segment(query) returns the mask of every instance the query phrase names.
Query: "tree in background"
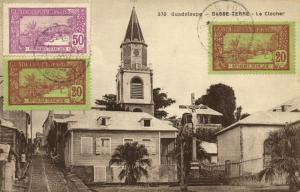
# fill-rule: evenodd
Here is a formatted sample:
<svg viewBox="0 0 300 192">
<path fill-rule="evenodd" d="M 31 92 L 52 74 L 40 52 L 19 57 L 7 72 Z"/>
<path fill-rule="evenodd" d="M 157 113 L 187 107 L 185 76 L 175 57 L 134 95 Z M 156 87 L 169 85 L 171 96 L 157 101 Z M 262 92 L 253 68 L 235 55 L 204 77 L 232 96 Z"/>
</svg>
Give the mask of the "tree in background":
<svg viewBox="0 0 300 192">
<path fill-rule="evenodd" d="M 196 128 L 196 132 L 195 134 L 197 138 L 198 139 L 202 141 L 205 141 L 211 143 L 215 143 L 217 142 L 217 138 L 216 133 L 222 129 L 218 129 L 204 128 L 198 128 L 197 130 Z"/>
<path fill-rule="evenodd" d="M 236 108 L 236 100 L 234 92 L 234 90 L 229 86 L 219 83 L 220 84 L 211 85 L 207 90 L 206 94 L 202 96 L 196 100 L 196 104 L 203 104 L 223 114 L 222 123 L 223 126 L 225 127 L 235 122 L 234 112 Z"/>
<path fill-rule="evenodd" d="M 132 142 L 134 143 L 126 143 L 123 145 L 119 145 L 115 150 L 113 154 L 109 163 L 110 166 L 114 164 L 119 165 L 117 166 L 122 166 L 122 169 L 119 175 L 119 179 L 121 180 L 125 178 L 125 184 L 129 185 L 133 185 L 137 183 L 137 181 L 139 181 L 142 176 L 144 176 L 148 177 L 148 173 L 147 168 L 151 166 L 151 162 L 147 155 L 149 155 L 147 150 L 144 145 L 140 145 L 136 142 Z"/>
<path fill-rule="evenodd" d="M 168 97 L 167 93 L 160 91 L 163 89 L 159 88 L 154 88 L 156 89 L 153 89 L 154 110 L 154 116 L 157 118 L 162 118 L 167 116 L 168 114 L 165 110 L 161 110 L 167 107 L 176 102 L 176 101 Z M 126 110 L 119 105 L 121 104 L 117 104 L 117 96 L 114 94 L 105 94 L 102 98 L 101 100 L 96 99 L 95 104 L 99 105 L 103 105 L 106 106 L 106 110 L 109 111 L 124 111 Z"/>
<path fill-rule="evenodd" d="M 167 107 L 176 102 L 176 101 L 171 98 L 168 98 L 167 93 L 164 92 L 163 93 L 161 88 L 156 88 L 154 89 L 153 90 L 154 109 L 154 116 L 157 118 L 164 118 L 169 114 L 164 110 L 160 110 Z"/>
<path fill-rule="evenodd" d="M 265 179 L 267 181 L 272 181 L 273 177 L 278 174 L 281 175 L 286 175 L 286 180 L 289 185 L 289 191 L 293 192 L 297 191 L 297 187 L 298 179 L 296 173 L 300 171 L 300 125 L 287 125 L 286 127 L 281 129 L 277 131 L 271 132 L 269 136 L 266 141 L 268 145 L 271 149 L 270 150 L 270 155 L 271 157 L 270 164 L 258 174 L 258 178 L 261 180 Z"/>
<path fill-rule="evenodd" d="M 251 114 L 246 113 L 242 113 L 242 106 L 240 106 L 236 108 L 235 117 L 235 121 L 238 121 L 243 119 L 249 116 Z"/>
<path fill-rule="evenodd" d="M 102 98 L 101 100 L 96 99 L 95 104 L 99 105 L 103 105 L 106 106 L 106 110 L 109 111 L 126 111 L 118 104 L 117 103 L 117 96 L 114 94 L 105 94 Z"/>
</svg>

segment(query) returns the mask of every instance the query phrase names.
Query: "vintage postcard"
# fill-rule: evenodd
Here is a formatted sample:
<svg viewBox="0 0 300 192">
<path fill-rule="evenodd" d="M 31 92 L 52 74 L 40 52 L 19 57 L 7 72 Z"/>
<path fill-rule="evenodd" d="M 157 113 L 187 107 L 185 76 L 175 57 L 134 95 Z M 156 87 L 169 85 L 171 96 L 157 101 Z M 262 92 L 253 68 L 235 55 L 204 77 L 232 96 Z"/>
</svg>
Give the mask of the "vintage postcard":
<svg viewBox="0 0 300 192">
<path fill-rule="evenodd" d="M 300 188 L 300 0 L 292 0 L 115 0 L 25 0 L 4 0 L 0 5 L 1 43 L 0 88 L 0 191 L 53 192 L 81 191 L 106 192 L 124 191 L 129 192 L 274 192 L 298 192 Z"/>
</svg>

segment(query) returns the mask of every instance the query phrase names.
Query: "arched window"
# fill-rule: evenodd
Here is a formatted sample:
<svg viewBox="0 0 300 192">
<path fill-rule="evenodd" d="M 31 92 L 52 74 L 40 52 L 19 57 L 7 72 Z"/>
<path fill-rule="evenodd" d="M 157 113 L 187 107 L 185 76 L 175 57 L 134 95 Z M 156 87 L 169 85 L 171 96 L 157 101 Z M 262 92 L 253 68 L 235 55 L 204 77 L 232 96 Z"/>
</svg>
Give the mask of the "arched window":
<svg viewBox="0 0 300 192">
<path fill-rule="evenodd" d="M 143 99 L 143 83 L 141 79 L 142 78 L 137 77 L 133 77 L 131 80 L 130 87 L 130 92 L 131 90 L 130 94 L 132 99 Z"/>
</svg>

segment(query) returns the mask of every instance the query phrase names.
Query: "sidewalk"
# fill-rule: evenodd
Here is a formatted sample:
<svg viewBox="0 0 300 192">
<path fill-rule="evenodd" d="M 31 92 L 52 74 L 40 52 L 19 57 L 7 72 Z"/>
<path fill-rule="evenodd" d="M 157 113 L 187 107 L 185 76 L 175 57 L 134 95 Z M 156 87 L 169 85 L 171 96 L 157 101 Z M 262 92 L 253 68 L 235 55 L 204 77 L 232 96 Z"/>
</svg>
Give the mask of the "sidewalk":
<svg viewBox="0 0 300 192">
<path fill-rule="evenodd" d="M 43 151 L 41 152 L 37 152 L 32 158 L 32 162 L 31 167 L 29 171 L 29 184 L 28 191 L 31 192 L 69 192 L 69 190 L 67 186 L 67 183 L 61 171 L 48 159 Z"/>
</svg>

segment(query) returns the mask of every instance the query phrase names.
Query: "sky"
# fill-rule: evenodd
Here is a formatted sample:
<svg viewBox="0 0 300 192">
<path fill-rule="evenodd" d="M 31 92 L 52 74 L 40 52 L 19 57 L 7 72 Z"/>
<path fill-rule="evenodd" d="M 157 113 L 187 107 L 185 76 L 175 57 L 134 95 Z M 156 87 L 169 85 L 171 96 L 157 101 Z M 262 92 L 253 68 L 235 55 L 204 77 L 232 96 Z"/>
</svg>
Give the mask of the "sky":
<svg viewBox="0 0 300 192">
<path fill-rule="evenodd" d="M 242 106 L 244 112 L 251 113 L 258 111 L 267 110 L 292 98 L 300 95 L 300 76 L 299 67 L 296 68 L 296 74 L 281 75 L 259 74 L 227 74 L 223 75 L 217 74 L 208 74 L 208 50 L 201 44 L 207 44 L 207 36 L 197 32 L 197 25 L 200 18 L 193 16 L 171 16 L 171 12 L 200 12 L 214 1 L 204 0 L 187 0 L 183 1 L 177 0 L 141 0 L 135 1 L 125 0 L 121 1 L 113 0 L 91 0 L 79 1 L 71 1 L 73 2 L 86 2 L 90 3 L 90 12 L 91 22 L 89 26 L 91 30 L 90 40 L 91 50 L 91 75 L 91 104 L 93 104 L 95 99 L 100 99 L 104 94 L 111 93 L 116 93 L 115 77 L 120 63 L 120 45 L 125 35 L 131 12 L 133 6 L 135 6 L 140 25 L 146 42 L 148 45 L 148 64 L 151 64 L 154 74 L 154 87 L 161 87 L 167 94 L 177 102 L 167 109 L 170 115 L 178 114 L 178 105 L 183 104 L 190 104 L 190 96 L 193 91 L 197 98 L 206 93 L 206 90 L 213 84 L 222 83 L 232 87 L 235 93 L 237 106 Z M 251 1 L 238 1 L 252 13 L 270 11 L 285 12 L 284 17 L 277 16 L 269 17 L 259 17 L 253 16 L 253 21 L 285 21 L 287 20 L 296 21 L 296 31 L 299 31 L 299 24 L 300 14 L 296 10 L 296 0 L 287 1 L 279 0 L 275 1 L 265 0 L 263 5 L 257 0 Z M 40 131 L 42 124 L 47 116 L 47 112 L 33 111 L 34 131 Z M 167 12 L 168 16 L 158 16 L 158 12 Z M 214 7 L 219 10 L 224 11 L 222 7 Z M 55 0 L 50 2 L 58 3 L 62 1 Z M 237 17 L 241 20 L 250 18 Z M 29 2 L 40 2 L 37 0 L 32 0 Z M 296 49 L 300 46 L 296 43 Z M 296 64 L 300 60 L 296 58 Z M 297 6 L 300 6 L 299 0 Z M 216 20 L 222 20 L 220 17 Z M 299 32 L 296 37 L 299 38 Z"/>
</svg>

